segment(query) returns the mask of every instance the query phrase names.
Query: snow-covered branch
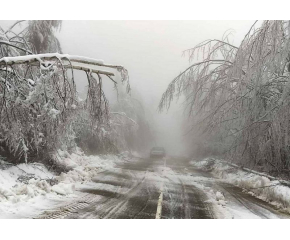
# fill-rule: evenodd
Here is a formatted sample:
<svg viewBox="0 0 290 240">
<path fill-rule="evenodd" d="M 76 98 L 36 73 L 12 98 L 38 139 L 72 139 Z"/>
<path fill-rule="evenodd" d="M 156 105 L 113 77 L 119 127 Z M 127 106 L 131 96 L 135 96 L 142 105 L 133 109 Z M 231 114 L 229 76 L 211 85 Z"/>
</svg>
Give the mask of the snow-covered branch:
<svg viewBox="0 0 290 240">
<path fill-rule="evenodd" d="M 69 61 L 73 63 L 80 63 L 88 65 L 94 65 L 104 67 L 119 69 L 124 67 L 122 66 L 106 64 L 105 64 L 103 60 L 74 55 L 55 53 L 48 53 L 44 54 L 41 54 L 29 55 L 13 57 L 5 57 L 1 59 L 0 60 L 0 65 L 10 65 L 19 64 L 30 63 L 39 62 L 41 63 L 45 61 L 49 61 L 54 59 L 58 59 L 64 61 Z"/>
<path fill-rule="evenodd" d="M 4 44 L 11 47 L 15 48 L 19 50 L 21 50 L 29 54 L 32 54 L 32 52 L 26 49 L 15 45 L 7 41 L 4 41 L 0 40 L 0 44 Z"/>
<path fill-rule="evenodd" d="M 12 30 L 16 25 L 22 22 L 27 21 L 25 20 L 20 20 L 16 21 L 6 32 L 5 30 L 5 34 Z"/>
<path fill-rule="evenodd" d="M 128 76 L 127 75 L 127 70 L 122 66 L 115 65 L 105 64 L 103 60 L 99 59 L 95 59 L 81 56 L 65 54 L 55 53 L 48 53 L 44 54 L 40 54 L 20 56 L 10 57 L 4 57 L 0 59 L 0 66 L 9 66 L 23 64 L 29 64 L 32 66 L 39 66 L 43 69 L 47 68 L 48 69 L 53 65 L 50 61 L 57 60 L 62 66 L 60 67 L 69 68 L 85 71 L 108 76 L 116 85 L 116 81 L 109 76 L 114 76 L 114 73 L 109 71 L 99 70 L 95 69 L 94 66 L 106 67 L 109 68 L 116 69 L 121 72 L 122 82 L 127 80 Z M 75 65 L 75 63 L 81 64 L 83 65 Z M 131 87 L 126 87 L 129 89 Z"/>
</svg>

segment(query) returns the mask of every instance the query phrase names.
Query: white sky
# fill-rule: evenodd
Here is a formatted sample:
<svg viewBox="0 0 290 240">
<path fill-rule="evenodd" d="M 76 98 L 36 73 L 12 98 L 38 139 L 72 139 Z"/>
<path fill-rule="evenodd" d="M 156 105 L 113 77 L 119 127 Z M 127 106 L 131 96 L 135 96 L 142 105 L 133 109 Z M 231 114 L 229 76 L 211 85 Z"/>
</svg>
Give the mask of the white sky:
<svg viewBox="0 0 290 240">
<path fill-rule="evenodd" d="M 207 39 L 221 38 L 225 31 L 232 29 L 236 32 L 232 42 L 238 46 L 254 21 L 64 21 L 59 37 L 65 53 L 81 55 L 96 58 L 100 58 L 111 64 L 119 64 L 125 66 L 129 72 L 132 91 L 137 90 L 141 95 L 146 105 L 147 109 L 150 109 L 154 116 L 156 127 L 157 145 L 164 145 L 171 154 L 178 154 L 183 151 L 182 131 L 181 130 L 182 108 L 178 105 L 174 105 L 170 112 L 162 114 L 157 113 L 157 106 L 162 94 L 171 80 L 180 72 L 189 65 L 188 59 L 182 56 L 182 51 L 193 47 L 197 44 Z"/>
<path fill-rule="evenodd" d="M 129 72 L 132 89 L 138 89 L 144 99 L 156 106 L 156 102 L 170 81 L 181 71 L 188 65 L 188 60 L 181 57 L 182 51 L 193 46 L 206 39 L 221 38 L 224 32 L 229 29 L 233 29 L 237 32 L 234 37 L 234 43 L 238 45 L 254 21 L 64 21 L 62 29 L 58 35 L 64 52 L 71 54 L 82 55 L 90 57 L 103 59 L 106 63 L 119 64 L 125 66 Z"/>
</svg>

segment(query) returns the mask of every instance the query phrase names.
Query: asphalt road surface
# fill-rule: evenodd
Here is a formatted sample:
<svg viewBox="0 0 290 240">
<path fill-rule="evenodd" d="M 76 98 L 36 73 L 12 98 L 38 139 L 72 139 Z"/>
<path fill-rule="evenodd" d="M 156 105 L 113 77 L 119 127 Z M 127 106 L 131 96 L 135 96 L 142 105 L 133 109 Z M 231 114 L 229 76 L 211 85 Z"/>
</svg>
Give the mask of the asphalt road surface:
<svg viewBox="0 0 290 240">
<path fill-rule="evenodd" d="M 80 199 L 54 211 L 48 214 L 44 214 L 39 218 L 61 218 L 80 219 L 84 218 L 95 219 L 187 219 L 237 218 L 289 218 L 288 215 L 281 213 L 270 205 L 244 192 L 239 188 L 216 179 L 209 173 L 197 170 L 191 165 L 189 160 L 184 158 L 169 158 L 155 159 L 135 158 L 127 162 L 119 165 L 115 168 L 98 174 L 93 180 L 93 182 L 85 185 L 77 190 L 83 195 Z M 225 199 L 224 204 L 221 204 L 215 200 L 215 196 L 216 192 L 221 192 Z"/>
</svg>

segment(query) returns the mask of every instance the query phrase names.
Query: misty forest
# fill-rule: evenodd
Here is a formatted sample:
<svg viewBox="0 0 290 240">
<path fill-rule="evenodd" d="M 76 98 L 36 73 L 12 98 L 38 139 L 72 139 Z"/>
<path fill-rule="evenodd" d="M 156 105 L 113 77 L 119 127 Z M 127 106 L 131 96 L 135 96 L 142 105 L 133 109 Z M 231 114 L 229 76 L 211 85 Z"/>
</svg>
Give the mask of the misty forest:
<svg viewBox="0 0 290 240">
<path fill-rule="evenodd" d="M 149 37 L 138 45 L 138 58 L 131 56 L 130 36 L 124 40 L 116 39 L 109 28 L 93 30 L 94 23 L 74 23 L 90 30 L 99 42 L 95 43 L 87 36 L 83 36 L 81 45 L 73 36 L 67 36 L 66 21 L 51 20 L 15 21 L 0 21 L 0 218 L 155 218 L 159 219 L 186 218 L 289 218 L 290 210 L 290 51 L 290 21 L 257 21 L 241 22 L 241 29 L 228 29 L 234 23 L 228 21 L 225 29 L 218 30 L 208 38 L 199 37 L 200 41 L 183 49 L 179 57 L 169 55 L 168 49 L 185 38 L 168 42 L 164 46 L 158 41 L 157 34 L 172 36 L 169 32 L 177 26 L 169 22 L 160 33 L 154 30 L 153 23 L 138 21 L 119 23 L 108 21 L 106 26 L 125 31 L 138 35 L 143 29 Z M 108 50 L 111 55 L 104 55 L 102 42 L 112 46 L 118 41 L 129 41 L 123 47 L 128 56 L 115 48 Z M 159 54 L 170 59 L 170 64 L 159 62 Z M 73 33 L 81 36 L 84 30 L 76 27 Z M 143 55 L 151 54 L 150 44 L 154 50 L 150 60 Z M 155 73 L 163 73 L 164 81 Z M 186 63 L 178 64 L 182 56 Z M 138 72 L 143 67 L 145 75 Z M 186 26 L 186 21 L 177 24 Z M 235 41 L 236 34 L 242 37 Z M 206 23 L 195 21 L 195 25 Z M 185 27 L 180 30 L 189 31 Z M 107 33 L 108 40 L 104 41 Z"/>
</svg>

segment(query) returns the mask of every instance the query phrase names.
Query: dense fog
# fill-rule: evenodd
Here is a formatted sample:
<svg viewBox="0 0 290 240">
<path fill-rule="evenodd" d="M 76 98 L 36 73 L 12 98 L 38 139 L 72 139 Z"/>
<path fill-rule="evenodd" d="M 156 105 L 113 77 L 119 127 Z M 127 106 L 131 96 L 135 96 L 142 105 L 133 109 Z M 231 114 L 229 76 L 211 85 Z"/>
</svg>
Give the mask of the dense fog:
<svg viewBox="0 0 290 240">
<path fill-rule="evenodd" d="M 253 23 L 253 21 L 64 21 L 61 30 L 57 35 L 62 45 L 63 52 L 66 53 L 103 59 L 106 63 L 123 65 L 128 69 L 132 91 L 132 96 L 136 93 L 144 102 L 147 112 L 151 114 L 155 130 L 156 142 L 151 145 L 157 145 L 164 146 L 169 153 L 174 154 L 184 154 L 184 141 L 182 129 L 182 119 L 183 107 L 179 104 L 174 104 L 168 112 L 158 113 L 158 104 L 162 94 L 166 89 L 168 84 L 177 74 L 185 69 L 189 64 L 187 56 L 182 57 L 182 51 L 192 47 L 206 39 L 212 39 L 221 38 L 225 31 L 230 29 L 234 30 L 232 40 L 234 44 L 238 45 Z M 106 94 L 115 96 L 114 91 L 110 91 L 112 85 L 110 82 Z M 78 85 L 80 88 L 84 87 L 83 81 L 78 79 Z M 85 77 L 83 73 L 76 73 L 81 77 Z"/>
<path fill-rule="evenodd" d="M 290 200 L 290 107 L 290 21 L 71 21 L 49 20 L 0 21 L 0 218 L 99 218 L 181 219 L 216 218 L 289 218 Z"/>
<path fill-rule="evenodd" d="M 63 21 L 60 30 L 55 33 L 60 42 L 63 53 L 101 59 L 108 64 L 122 65 L 128 70 L 131 88 L 131 97 L 135 98 L 142 102 L 151 127 L 154 133 L 154 137 L 147 146 L 164 146 L 169 154 L 174 155 L 187 155 L 188 146 L 184 137 L 187 131 L 183 123 L 186 118 L 183 113 L 185 109 L 181 101 L 174 101 L 168 111 L 158 112 L 158 105 L 162 95 L 166 89 L 171 80 L 192 63 L 188 61 L 188 56 L 183 56 L 182 52 L 207 39 L 220 39 L 226 31 L 230 30 L 232 33 L 230 41 L 238 46 L 254 21 Z M 75 79 L 80 96 L 86 96 L 87 84 L 85 72 L 74 71 Z M 113 89 L 114 85 L 107 77 L 104 82 L 104 90 L 109 101 L 113 103 L 117 101 L 116 91 Z M 2 28 L 7 28 L 15 21 L 1 21 Z M 144 154 L 150 150 L 144 149 Z M 15 28 L 21 29 L 21 25 Z M 114 78 L 118 79 L 118 75 Z"/>
</svg>

